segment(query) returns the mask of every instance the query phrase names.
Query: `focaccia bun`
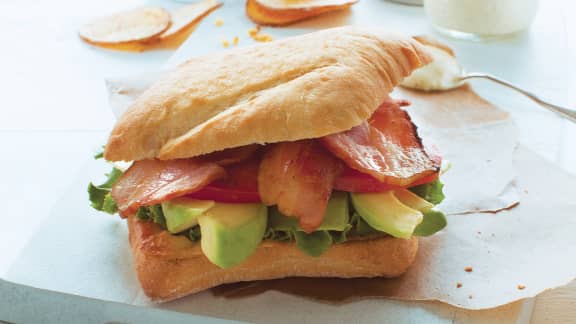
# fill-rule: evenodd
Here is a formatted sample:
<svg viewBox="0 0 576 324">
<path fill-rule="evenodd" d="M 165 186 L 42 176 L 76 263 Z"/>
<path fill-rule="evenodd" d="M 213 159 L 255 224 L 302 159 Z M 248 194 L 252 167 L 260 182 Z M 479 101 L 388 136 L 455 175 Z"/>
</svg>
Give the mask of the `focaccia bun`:
<svg viewBox="0 0 576 324">
<path fill-rule="evenodd" d="M 263 280 L 298 276 L 303 277 L 335 277 L 342 278 L 365 277 L 395 277 L 403 274 L 414 261 L 418 247 L 417 237 L 409 240 L 386 237 L 376 239 L 352 241 L 334 245 L 320 257 L 311 257 L 300 251 L 294 244 L 275 241 L 264 241 L 250 257 L 241 264 L 226 270 L 218 268 L 203 255 L 199 243 L 191 242 L 185 237 L 172 235 L 152 222 L 143 222 L 134 217 L 128 217 L 130 241 L 138 277 L 145 294 L 155 301 L 167 301 L 223 284 L 244 281 Z"/>
<path fill-rule="evenodd" d="M 126 160 L 186 158 L 234 147 L 256 143 L 260 144 L 320 137 L 347 130 L 366 120 L 399 82 L 413 70 L 430 62 L 426 49 L 416 41 L 410 38 L 386 33 L 376 29 L 362 29 L 351 27 L 341 27 L 245 48 L 226 51 L 189 60 L 145 91 L 121 117 L 112 132 L 105 150 L 105 158 L 111 161 Z"/>
</svg>

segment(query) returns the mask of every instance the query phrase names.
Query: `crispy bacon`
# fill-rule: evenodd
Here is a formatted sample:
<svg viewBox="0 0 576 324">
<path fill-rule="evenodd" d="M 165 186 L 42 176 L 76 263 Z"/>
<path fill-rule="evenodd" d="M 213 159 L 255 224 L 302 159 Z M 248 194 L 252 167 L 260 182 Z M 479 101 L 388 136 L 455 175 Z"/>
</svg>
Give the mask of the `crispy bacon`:
<svg viewBox="0 0 576 324">
<path fill-rule="evenodd" d="M 213 181 L 226 176 L 226 171 L 221 167 L 213 163 L 200 162 L 194 159 L 179 159 L 166 161 L 154 160 L 147 160 L 137 161 L 125 172 L 112 189 L 112 197 L 116 201 L 121 215 L 125 217 L 137 211 L 140 206 L 146 206 L 155 204 L 197 191 Z"/>
<path fill-rule="evenodd" d="M 430 175 L 438 171 L 440 165 L 428 156 L 417 133 L 416 128 L 409 116 L 400 106 L 407 105 L 406 101 L 396 101 L 389 99 L 383 103 L 368 121 L 348 131 L 323 137 L 321 141 L 326 148 L 343 161 L 350 167 L 363 173 L 368 174 L 385 184 L 396 186 L 406 186 L 422 178 Z"/>
<path fill-rule="evenodd" d="M 265 154 L 261 163 L 258 178 L 259 190 L 262 201 L 267 205 L 277 205 L 280 211 L 285 215 L 299 218 L 300 227 L 307 232 L 313 232 L 322 223 L 328 201 L 334 185 L 335 180 L 341 171 L 342 167 L 341 163 L 321 146 L 316 140 L 304 140 L 295 142 L 285 142 L 274 144 Z"/>
<path fill-rule="evenodd" d="M 254 144 L 233 148 L 227 149 L 220 151 L 200 156 L 197 159 L 203 162 L 208 162 L 215 163 L 221 166 L 225 166 L 234 164 L 242 162 L 254 157 L 258 155 L 261 145 Z"/>
</svg>

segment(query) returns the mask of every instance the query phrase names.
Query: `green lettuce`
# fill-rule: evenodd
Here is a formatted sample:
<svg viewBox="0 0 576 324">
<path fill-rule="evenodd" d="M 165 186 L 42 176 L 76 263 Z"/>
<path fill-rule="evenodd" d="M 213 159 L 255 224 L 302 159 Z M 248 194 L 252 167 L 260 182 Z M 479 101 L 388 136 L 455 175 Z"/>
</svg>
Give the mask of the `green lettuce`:
<svg viewBox="0 0 576 324">
<path fill-rule="evenodd" d="M 102 159 L 104 156 L 104 151 L 105 147 L 104 144 L 101 148 L 93 157 L 95 160 Z"/>
<path fill-rule="evenodd" d="M 268 227 L 266 230 L 263 240 L 274 240 L 284 242 L 288 242 L 293 240 L 294 236 L 293 231 L 276 230 L 272 227 Z"/>
<path fill-rule="evenodd" d="M 440 180 L 435 180 L 435 181 L 428 183 L 416 186 L 409 188 L 409 190 L 422 198 L 435 205 L 439 204 L 443 201 L 445 197 L 443 193 L 443 189 L 444 185 Z"/>
<path fill-rule="evenodd" d="M 201 235 L 200 226 L 197 225 L 184 232 L 187 238 L 194 242 L 198 241 L 201 239 Z"/>
<path fill-rule="evenodd" d="M 160 225 L 162 228 L 166 229 L 166 220 L 162 208 L 160 204 L 148 206 L 140 206 L 137 212 L 136 215 L 140 220 L 151 221 L 155 223 Z"/>
<path fill-rule="evenodd" d="M 114 167 L 110 173 L 106 174 L 107 178 L 106 182 L 99 185 L 95 185 L 92 183 L 89 184 L 88 189 L 89 199 L 93 208 L 99 211 L 102 211 L 111 214 L 115 214 L 118 210 L 116 203 L 111 196 L 111 190 L 112 186 L 116 183 L 122 174 L 122 171 Z"/>
<path fill-rule="evenodd" d="M 330 231 L 332 238 L 333 243 L 337 244 L 346 242 L 348 239 L 348 235 L 351 231 L 353 229 L 353 225 L 352 224 L 348 224 L 344 230 L 345 231 Z"/>
<path fill-rule="evenodd" d="M 309 234 L 299 231 L 295 231 L 294 235 L 297 247 L 302 251 L 311 256 L 316 257 L 321 255 L 330 248 L 333 242 L 332 237 L 328 231 L 316 231 Z"/>
</svg>

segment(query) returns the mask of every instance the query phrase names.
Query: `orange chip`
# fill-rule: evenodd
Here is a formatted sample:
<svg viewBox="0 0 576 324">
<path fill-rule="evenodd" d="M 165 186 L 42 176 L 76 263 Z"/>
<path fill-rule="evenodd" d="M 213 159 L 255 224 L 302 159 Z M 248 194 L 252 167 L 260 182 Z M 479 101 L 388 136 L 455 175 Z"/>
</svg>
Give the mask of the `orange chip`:
<svg viewBox="0 0 576 324">
<path fill-rule="evenodd" d="M 172 24 L 169 28 L 160 35 L 160 40 L 164 40 L 173 36 L 195 24 L 214 10 L 220 7 L 223 4 L 217 0 L 204 0 L 199 2 L 181 7 L 171 12 Z"/>
<path fill-rule="evenodd" d="M 171 21 L 170 14 L 162 8 L 148 7 L 123 12 L 118 14 L 97 19 L 86 25 L 80 30 L 79 34 L 82 39 L 90 43 L 105 45 L 128 43 L 138 41 L 147 41 L 157 37 L 170 27 Z"/>
<path fill-rule="evenodd" d="M 266 25 L 287 25 L 302 20 L 317 16 L 324 13 L 332 11 L 345 9 L 359 1 L 357 0 L 302 0 L 296 1 L 274 0 L 247 0 L 246 7 L 246 11 L 249 18 L 257 24 Z"/>
</svg>

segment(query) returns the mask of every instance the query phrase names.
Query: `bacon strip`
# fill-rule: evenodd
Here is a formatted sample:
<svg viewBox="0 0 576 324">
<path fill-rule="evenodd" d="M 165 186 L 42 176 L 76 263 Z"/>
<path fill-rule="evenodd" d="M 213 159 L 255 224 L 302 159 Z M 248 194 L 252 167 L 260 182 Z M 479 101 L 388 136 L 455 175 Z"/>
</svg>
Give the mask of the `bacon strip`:
<svg viewBox="0 0 576 324">
<path fill-rule="evenodd" d="M 208 162 L 215 163 L 221 166 L 225 166 L 234 164 L 242 162 L 254 157 L 258 155 L 261 145 L 255 144 L 244 146 L 223 150 L 215 152 L 197 157 L 197 159 L 203 162 Z"/>
<path fill-rule="evenodd" d="M 152 205 L 197 191 L 213 181 L 226 176 L 226 171 L 221 167 L 213 163 L 200 162 L 194 159 L 178 159 L 165 161 L 155 160 L 147 160 L 137 161 L 127 170 L 113 187 L 111 194 L 118 206 L 121 216 L 125 217 L 136 212 L 139 207 Z"/>
<path fill-rule="evenodd" d="M 322 144 L 331 152 L 346 163 L 349 167 L 371 176 L 383 183 L 394 186 L 406 186 L 439 170 L 439 164 L 428 156 L 417 133 L 416 128 L 409 116 L 400 106 L 406 105 L 406 101 L 395 101 L 390 99 L 383 103 L 368 121 L 348 131 L 327 136 L 321 139 Z"/>
<path fill-rule="evenodd" d="M 317 141 L 308 140 L 293 142 L 285 142 L 274 144 L 265 154 L 261 163 L 258 178 L 259 190 L 262 201 L 267 205 L 277 205 L 280 211 L 285 215 L 299 218 L 300 227 L 307 232 L 314 232 L 322 223 L 328 201 L 332 191 L 335 181 L 342 169 L 341 163 L 321 146 Z"/>
</svg>

